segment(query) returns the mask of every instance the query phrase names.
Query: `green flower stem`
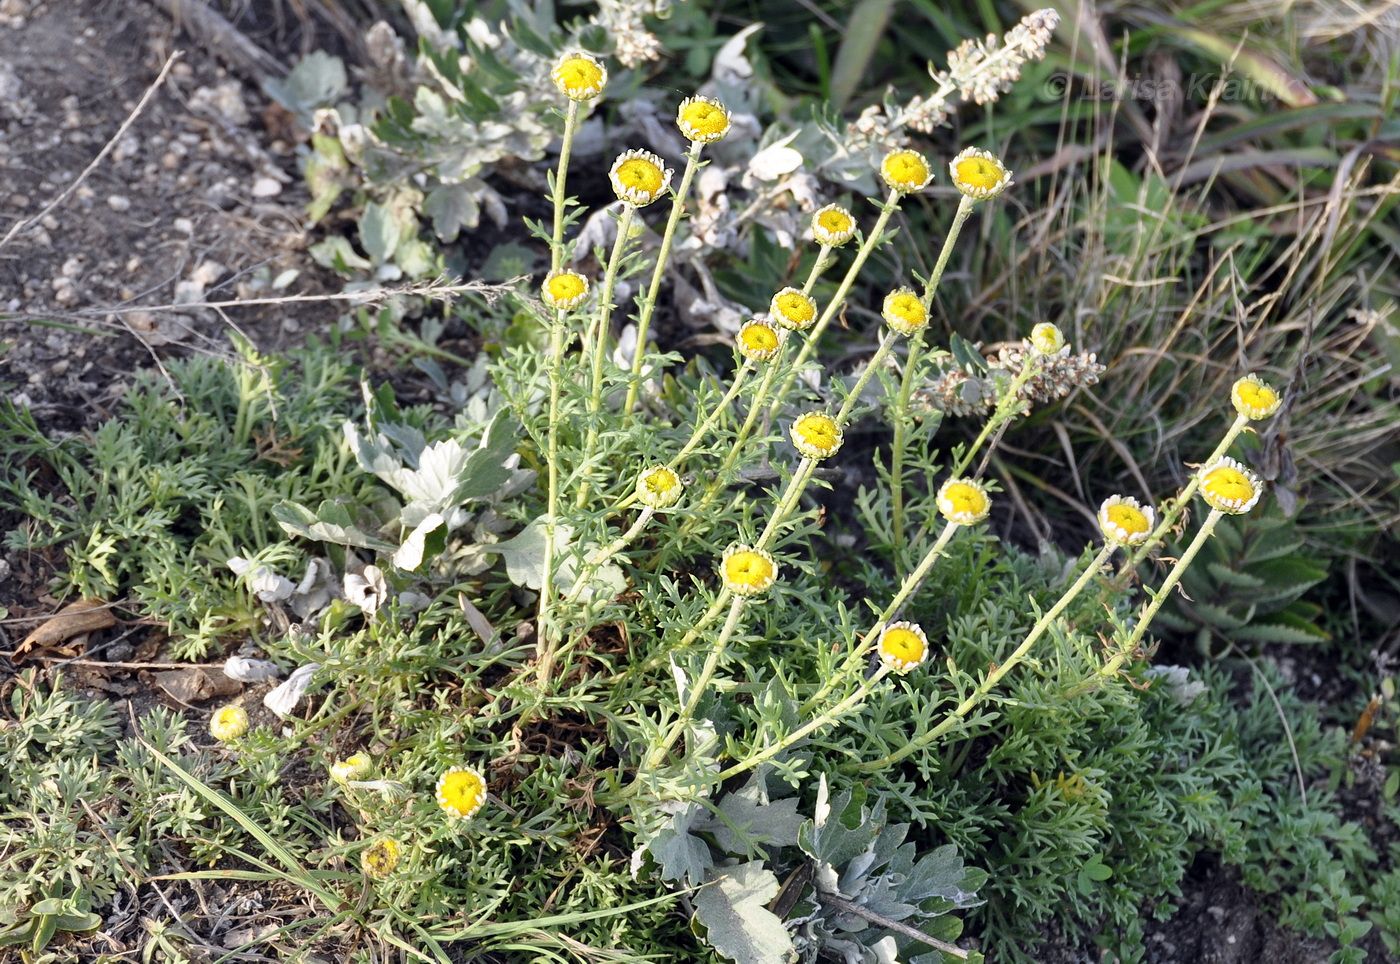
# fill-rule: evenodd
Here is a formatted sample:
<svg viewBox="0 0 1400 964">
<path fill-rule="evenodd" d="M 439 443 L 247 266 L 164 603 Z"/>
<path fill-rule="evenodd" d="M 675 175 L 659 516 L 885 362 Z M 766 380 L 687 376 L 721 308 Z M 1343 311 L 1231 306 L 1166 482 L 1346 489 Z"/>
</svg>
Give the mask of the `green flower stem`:
<svg viewBox="0 0 1400 964">
<path fill-rule="evenodd" d="M 1171 570 L 1141 615 L 1131 635 L 1114 656 L 1096 673 L 1070 691 L 1069 696 L 1077 696 L 1099 685 L 1103 680 L 1113 677 L 1125 662 L 1135 654 L 1152 621 L 1179 582 L 1185 571 L 1213 532 L 1216 526 L 1225 513 L 1218 509 L 1212 509 L 1190 544 Z"/>
<path fill-rule="evenodd" d="M 952 477 L 959 478 L 966 472 L 979 450 L 1002 424 L 1011 420 L 1020 409 L 1018 401 L 1020 391 L 1038 371 L 1038 358 L 1028 350 L 1025 363 L 1020 371 L 1013 377 L 1006 390 L 999 398 L 995 409 L 970 447 L 966 449 L 954 467 Z"/>
<path fill-rule="evenodd" d="M 831 245 L 821 245 L 817 258 L 801 290 L 803 294 L 809 296 L 816 282 L 828 265 L 830 256 L 833 249 Z"/>
<path fill-rule="evenodd" d="M 755 544 L 755 548 L 766 549 L 777 535 L 778 529 L 795 507 L 815 468 L 816 460 L 804 457 L 798 464 L 766 526 Z"/>
<path fill-rule="evenodd" d="M 565 186 L 570 159 L 572 142 L 577 126 L 579 102 L 571 99 L 567 109 L 557 172 L 554 182 L 553 201 L 553 228 L 551 244 L 551 257 L 552 271 L 557 271 L 561 268 L 564 250 L 563 235 L 563 227 L 565 208 L 567 200 Z"/>
<path fill-rule="evenodd" d="M 800 709 L 800 713 L 806 713 L 819 704 L 849 676 L 853 669 L 860 666 L 890 620 L 920 586 L 944 552 L 951 538 L 960 527 L 958 523 L 948 522 L 936 541 L 925 554 L 918 565 L 903 581 L 898 591 L 857 645 L 838 668 L 811 697 L 805 700 Z"/>
<path fill-rule="evenodd" d="M 561 390 L 560 367 L 564 350 L 566 312 L 558 311 L 551 329 L 548 368 L 549 394 L 546 464 L 547 468 L 547 497 L 546 536 L 541 589 L 538 606 L 537 625 L 541 648 L 538 666 L 542 685 L 546 684 L 551 669 L 553 648 L 558 639 L 551 622 L 550 609 L 553 602 L 553 582 L 556 526 L 559 490 L 558 426 Z"/>
<path fill-rule="evenodd" d="M 642 366 L 646 351 L 647 337 L 677 226 L 683 214 L 690 187 L 698 168 L 703 146 L 702 142 L 692 142 L 679 186 L 673 193 L 672 207 L 664 229 L 657 259 L 646 295 L 640 307 L 637 323 L 637 337 L 627 394 L 622 410 L 623 420 L 628 419 L 636 403 L 642 381 Z"/>
<path fill-rule="evenodd" d="M 644 530 L 656 513 L 655 508 L 647 507 L 639 513 L 637 518 L 627 530 L 606 546 L 597 548 L 587 557 L 576 578 L 574 585 L 564 599 L 564 605 L 570 605 L 576 602 L 588 584 L 590 578 L 600 565 L 622 551 Z"/>
<path fill-rule="evenodd" d="M 860 764 L 855 768 L 857 772 L 864 773 L 879 771 L 907 757 L 919 749 L 935 742 L 969 714 L 996 687 L 1000 680 L 1024 659 L 1035 644 L 1108 561 L 1114 549 L 1113 545 L 1106 543 L 1076 581 L 1049 610 L 1040 617 L 1017 649 L 1002 663 L 990 671 L 979 686 L 936 726 L 921 736 L 906 743 L 897 750 L 881 758 Z"/>
<path fill-rule="evenodd" d="M 892 190 L 887 198 L 871 231 L 865 238 L 833 297 L 808 333 L 805 341 L 773 400 L 768 415 L 770 421 L 777 416 L 778 411 L 801 372 L 804 364 L 815 350 L 822 335 L 843 304 L 860 270 L 879 242 L 891 217 L 899 208 L 900 192 Z"/>
<path fill-rule="evenodd" d="M 589 425 L 584 448 L 582 463 L 586 470 L 588 462 L 592 459 L 599 435 L 598 423 L 603 401 L 603 370 L 613 307 L 612 300 L 617 275 L 620 267 L 636 209 L 633 205 L 625 203 L 617 227 L 617 235 L 606 267 L 592 346 L 591 392 L 589 410 Z M 587 503 L 589 484 L 586 475 L 580 485 L 575 504 L 581 510 Z"/>
<path fill-rule="evenodd" d="M 900 336 L 892 330 L 887 331 L 875 353 L 869 360 L 853 386 L 835 417 L 838 424 L 844 428 L 865 387 L 887 357 Z"/>
<path fill-rule="evenodd" d="M 693 682 L 685 704 L 663 740 L 652 748 L 639 769 L 643 771 L 653 769 L 663 761 L 667 753 L 683 735 L 686 724 L 690 721 L 704 694 L 706 687 L 720 664 L 729 642 L 739 623 L 745 601 L 743 597 L 735 596 L 732 601 L 726 621 L 699 674 Z"/>
<path fill-rule="evenodd" d="M 720 772 L 708 782 L 720 783 L 766 762 L 807 737 L 812 733 L 831 723 L 861 702 L 891 671 L 890 665 L 882 665 L 849 695 L 821 714 L 777 742 Z"/>
<path fill-rule="evenodd" d="M 918 360 L 924 346 L 924 332 L 920 331 L 910 341 L 894 413 L 893 438 L 891 458 L 891 478 L 893 555 L 897 569 L 902 561 L 904 538 L 904 493 L 903 489 L 904 467 L 908 441 L 907 436 L 910 420 L 908 414 Z M 926 312 L 931 311 L 933 300 L 962 227 L 972 211 L 975 201 L 967 196 L 963 196 L 934 267 L 927 280 L 921 300 Z"/>
<path fill-rule="evenodd" d="M 1192 498 L 1200 484 L 1200 473 L 1195 472 L 1175 500 L 1163 512 L 1161 520 L 1146 540 L 1125 561 L 1117 574 L 1120 579 L 1134 570 L 1147 556 L 1153 548 L 1163 540 Z M 1208 466 L 1224 456 L 1236 439 L 1248 424 L 1250 420 L 1244 415 L 1238 415 L 1217 447 L 1203 464 Z"/>
</svg>

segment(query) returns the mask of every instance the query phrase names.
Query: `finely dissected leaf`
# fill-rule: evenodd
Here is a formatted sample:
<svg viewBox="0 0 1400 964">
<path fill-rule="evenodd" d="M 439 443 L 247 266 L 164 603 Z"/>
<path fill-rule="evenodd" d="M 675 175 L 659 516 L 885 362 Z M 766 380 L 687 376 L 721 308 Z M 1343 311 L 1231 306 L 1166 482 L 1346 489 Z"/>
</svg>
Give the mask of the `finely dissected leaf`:
<svg viewBox="0 0 1400 964">
<path fill-rule="evenodd" d="M 396 548 L 393 543 L 368 534 L 358 527 L 344 504 L 336 501 L 323 502 L 316 512 L 298 503 L 285 500 L 273 506 L 271 512 L 282 528 L 289 533 L 313 540 L 360 548 L 390 551 Z"/>
<path fill-rule="evenodd" d="M 740 964 L 786 964 L 795 950 L 791 936 L 780 918 L 767 909 L 767 905 L 777 893 L 779 886 L 778 878 L 760 862 L 756 861 L 734 867 L 724 868 L 715 881 L 701 889 L 694 897 L 697 918 L 706 928 L 705 940 L 721 955 Z"/>
</svg>

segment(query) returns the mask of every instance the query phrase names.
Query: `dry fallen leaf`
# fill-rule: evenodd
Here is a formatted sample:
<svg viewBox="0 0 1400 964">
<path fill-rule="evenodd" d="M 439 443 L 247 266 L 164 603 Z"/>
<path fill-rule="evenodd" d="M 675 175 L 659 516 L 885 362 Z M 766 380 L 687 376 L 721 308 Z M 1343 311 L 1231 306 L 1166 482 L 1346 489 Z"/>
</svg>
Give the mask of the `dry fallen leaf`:
<svg viewBox="0 0 1400 964">
<path fill-rule="evenodd" d="M 17 663 L 28 654 L 53 648 L 75 637 L 111 627 L 116 624 L 116 620 L 107 604 L 99 600 L 79 600 L 70 604 L 36 628 L 22 641 L 12 655 Z"/>
</svg>

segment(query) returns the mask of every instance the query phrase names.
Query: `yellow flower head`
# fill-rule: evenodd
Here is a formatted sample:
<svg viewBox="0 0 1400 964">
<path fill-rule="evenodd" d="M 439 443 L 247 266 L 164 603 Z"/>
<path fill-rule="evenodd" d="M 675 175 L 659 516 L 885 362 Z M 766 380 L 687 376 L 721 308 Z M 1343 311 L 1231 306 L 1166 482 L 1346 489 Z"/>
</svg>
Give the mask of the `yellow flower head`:
<svg viewBox="0 0 1400 964">
<path fill-rule="evenodd" d="M 213 737 L 221 742 L 230 742 L 238 739 L 246 734 L 250 726 L 250 720 L 247 711 L 241 706 L 230 704 L 222 707 L 215 711 L 210 720 L 209 731 Z"/>
<path fill-rule="evenodd" d="M 744 324 L 740 329 L 736 338 L 736 345 L 739 351 L 745 358 L 759 362 L 769 361 L 776 356 L 781 346 L 781 342 L 778 331 L 770 322 L 761 318 L 755 318 Z"/>
<path fill-rule="evenodd" d="M 881 661 L 897 672 L 906 673 L 923 663 L 928 654 L 929 646 L 926 634 L 917 624 L 906 621 L 898 621 L 890 624 L 883 629 L 878 641 L 877 648 Z"/>
<path fill-rule="evenodd" d="M 774 295 L 770 303 L 770 314 L 781 326 L 790 330 L 803 331 L 814 323 L 817 312 L 815 303 L 812 298 L 793 287 L 785 287 Z"/>
<path fill-rule="evenodd" d="M 1200 494 L 1210 507 L 1231 514 L 1243 514 L 1251 510 L 1258 501 L 1262 493 L 1262 483 L 1259 477 L 1234 458 L 1224 457 L 1204 468 L 1200 474 Z"/>
<path fill-rule="evenodd" d="M 748 596 L 760 594 L 769 589 L 775 581 L 777 572 L 776 562 L 770 554 L 762 550 L 736 544 L 729 547 L 721 557 L 720 572 L 724 587 L 735 595 Z"/>
<path fill-rule="evenodd" d="M 881 164 L 880 173 L 882 178 L 891 190 L 904 194 L 920 191 L 932 180 L 933 174 L 927 159 L 917 151 L 906 149 L 894 150 L 886 155 Z"/>
<path fill-rule="evenodd" d="M 363 780 L 370 774 L 373 766 L 373 760 L 369 755 L 363 752 L 358 752 L 345 759 L 336 761 L 329 769 L 331 779 L 338 783 Z"/>
<path fill-rule="evenodd" d="M 1281 403 L 1281 395 L 1256 375 L 1250 374 L 1241 378 L 1234 383 L 1231 394 L 1233 404 L 1237 412 L 1251 420 L 1260 420 L 1268 417 L 1276 411 Z"/>
<path fill-rule="evenodd" d="M 648 205 L 666 193 L 673 171 L 666 167 L 663 159 L 647 150 L 633 149 L 620 154 L 608 173 L 615 193 L 618 198 L 637 207 Z"/>
<path fill-rule="evenodd" d="M 974 525 L 984 520 L 989 514 L 991 502 L 989 494 L 981 482 L 968 478 L 947 480 L 939 489 L 936 500 L 940 512 L 948 522 L 966 526 Z"/>
<path fill-rule="evenodd" d="M 677 124 L 682 134 L 693 143 L 709 144 L 717 141 L 726 136 L 730 129 L 731 119 L 729 110 L 719 100 L 698 96 L 683 99 L 678 109 Z"/>
<path fill-rule="evenodd" d="M 589 100 L 600 94 L 606 85 L 608 77 L 606 69 L 601 62 L 585 53 L 574 52 L 563 56 L 552 69 L 551 76 L 557 89 L 568 98 L 577 101 Z"/>
<path fill-rule="evenodd" d="M 1033 328 L 1029 339 L 1033 349 L 1037 354 L 1049 356 L 1054 355 L 1067 350 L 1066 338 L 1060 328 L 1052 323 L 1038 323 Z"/>
<path fill-rule="evenodd" d="M 1144 542 L 1151 533 L 1155 520 L 1154 511 L 1151 506 L 1144 506 L 1134 498 L 1115 495 L 1103 502 L 1098 513 L 1098 522 L 1106 542 L 1118 546 L 1135 546 Z"/>
<path fill-rule="evenodd" d="M 835 247 L 843 245 L 854 236 L 856 228 L 855 218 L 845 207 L 832 203 L 815 211 L 812 218 L 812 231 L 814 239 L 821 245 Z"/>
<path fill-rule="evenodd" d="M 882 314 L 885 321 L 893 331 L 906 336 L 912 336 L 925 328 L 928 323 L 928 312 L 921 298 L 910 288 L 904 287 L 888 293 L 883 302 Z"/>
<path fill-rule="evenodd" d="M 556 271 L 547 275 L 542 285 L 541 292 L 542 300 L 549 306 L 559 310 L 567 310 L 577 307 L 587 297 L 589 286 L 587 278 L 581 274 L 570 271 Z"/>
<path fill-rule="evenodd" d="M 825 459 L 835 454 L 841 447 L 844 436 L 842 428 L 834 418 L 822 412 L 809 412 L 798 416 L 792 424 L 790 434 L 793 445 L 802 456 L 817 460 Z"/>
<path fill-rule="evenodd" d="M 485 779 L 479 771 L 471 767 L 458 766 L 447 769 L 436 784 L 436 799 L 441 809 L 454 819 L 468 819 L 475 815 L 485 803 L 487 792 Z"/>
<path fill-rule="evenodd" d="M 362 852 L 360 860 L 363 871 L 369 876 L 375 879 L 385 879 L 398 867 L 401 855 L 401 845 L 393 838 L 384 838 L 372 844 Z"/>
<path fill-rule="evenodd" d="M 669 467 L 662 465 L 657 465 L 644 470 L 638 477 L 636 488 L 638 500 L 645 506 L 655 509 L 663 509 L 674 505 L 680 498 L 683 492 L 684 486 L 678 474 Z"/>
<path fill-rule="evenodd" d="M 950 174 L 954 184 L 963 195 L 976 200 L 987 200 L 1000 194 L 1012 183 L 1011 174 L 997 157 L 988 152 L 975 148 L 967 148 L 958 154 L 950 164 Z"/>
</svg>

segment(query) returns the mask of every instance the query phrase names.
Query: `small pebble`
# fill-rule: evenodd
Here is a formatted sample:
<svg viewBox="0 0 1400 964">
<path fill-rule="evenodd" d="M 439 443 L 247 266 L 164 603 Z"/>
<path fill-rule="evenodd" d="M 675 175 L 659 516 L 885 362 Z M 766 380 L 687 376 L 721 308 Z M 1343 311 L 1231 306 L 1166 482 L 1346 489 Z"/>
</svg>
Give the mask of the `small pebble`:
<svg viewBox="0 0 1400 964">
<path fill-rule="evenodd" d="M 125 212 L 131 207 L 131 203 L 129 199 L 122 195 L 112 195 L 107 198 L 107 203 L 110 208 L 117 212 Z"/>
<path fill-rule="evenodd" d="M 254 184 L 252 188 L 252 193 L 254 197 L 263 198 L 273 197 L 281 193 L 282 186 L 278 181 L 270 177 L 261 177 Z"/>
</svg>

